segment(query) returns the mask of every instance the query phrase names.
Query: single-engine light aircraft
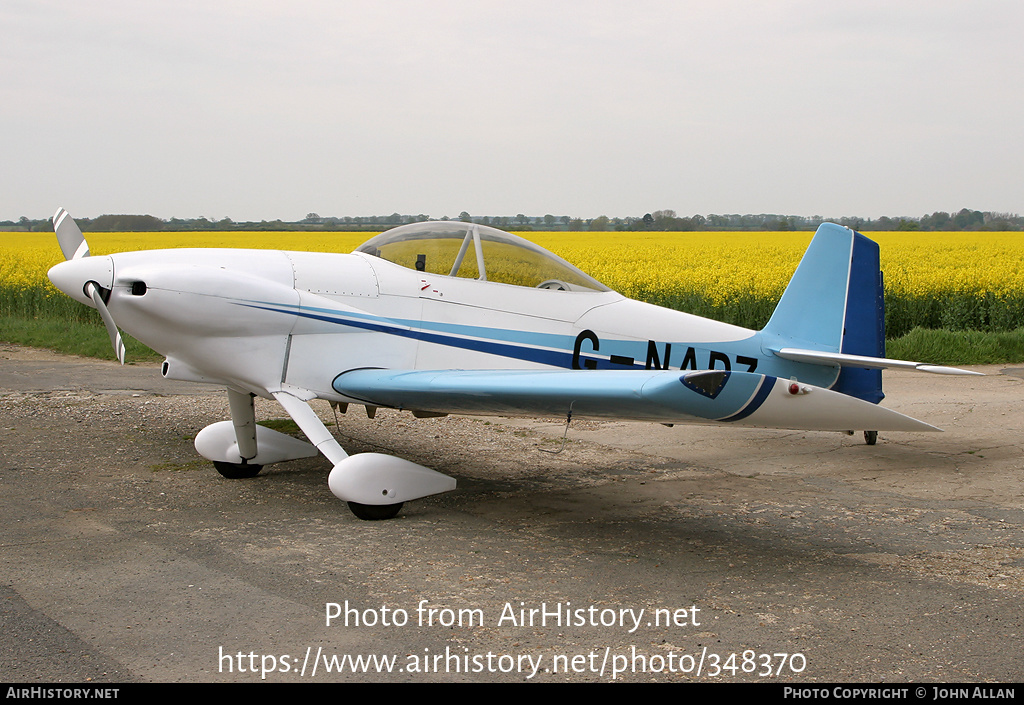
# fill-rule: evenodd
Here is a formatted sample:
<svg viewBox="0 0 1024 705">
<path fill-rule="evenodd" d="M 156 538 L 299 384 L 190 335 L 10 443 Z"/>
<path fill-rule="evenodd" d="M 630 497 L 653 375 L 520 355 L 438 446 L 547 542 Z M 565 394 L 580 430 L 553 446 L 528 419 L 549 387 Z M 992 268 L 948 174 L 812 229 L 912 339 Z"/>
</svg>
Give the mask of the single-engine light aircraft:
<svg viewBox="0 0 1024 705">
<path fill-rule="evenodd" d="M 766 327 L 755 331 L 632 300 L 616 293 L 564 260 L 520 237 L 478 224 L 444 221 L 414 223 L 383 232 L 348 254 L 225 249 L 174 249 L 91 256 L 81 230 L 62 208 L 52 220 L 65 260 L 47 274 L 60 291 L 99 310 L 122 365 L 124 348 L 118 326 L 164 356 L 161 372 L 165 378 L 215 384 L 227 388 L 231 420 L 212 424 L 196 435 L 195 448 L 227 478 L 253 477 L 265 465 L 322 454 L 332 463 L 328 486 L 361 519 L 393 518 L 404 502 L 454 489 L 455 479 L 407 460 L 375 452 L 348 456 L 309 404 L 318 397 L 344 409 L 350 404 L 408 410 L 420 417 L 459 414 L 579 417 L 678 423 L 713 423 L 784 429 L 863 431 L 870 445 L 879 431 L 937 431 L 935 427 L 883 407 L 881 368 L 894 367 L 955 375 L 965 370 L 884 358 L 883 288 L 876 242 L 837 224 L 821 224 Z M 276 399 L 308 438 L 307 442 L 255 424 L 254 397 Z"/>
</svg>

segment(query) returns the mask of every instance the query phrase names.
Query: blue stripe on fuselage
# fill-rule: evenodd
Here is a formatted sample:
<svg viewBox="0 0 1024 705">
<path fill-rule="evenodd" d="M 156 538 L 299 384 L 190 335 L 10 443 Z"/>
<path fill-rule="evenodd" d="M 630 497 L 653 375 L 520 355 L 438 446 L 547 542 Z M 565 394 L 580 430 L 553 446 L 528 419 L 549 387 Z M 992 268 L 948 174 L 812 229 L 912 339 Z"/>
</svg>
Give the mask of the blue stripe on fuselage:
<svg viewBox="0 0 1024 705">
<path fill-rule="evenodd" d="M 556 367 L 567 368 L 571 366 L 573 356 L 570 352 L 531 347 L 527 344 L 517 345 L 489 340 L 476 340 L 435 333 L 406 326 L 405 322 L 382 323 L 389 319 L 358 320 L 337 314 L 315 313 L 309 310 L 297 310 L 289 311 L 271 307 L 252 304 L 240 304 L 248 307 L 281 313 L 286 313 L 305 318 L 427 342 L 543 364 Z M 570 339 L 565 336 L 556 336 L 564 340 Z M 502 331 L 510 334 L 515 331 Z"/>
</svg>

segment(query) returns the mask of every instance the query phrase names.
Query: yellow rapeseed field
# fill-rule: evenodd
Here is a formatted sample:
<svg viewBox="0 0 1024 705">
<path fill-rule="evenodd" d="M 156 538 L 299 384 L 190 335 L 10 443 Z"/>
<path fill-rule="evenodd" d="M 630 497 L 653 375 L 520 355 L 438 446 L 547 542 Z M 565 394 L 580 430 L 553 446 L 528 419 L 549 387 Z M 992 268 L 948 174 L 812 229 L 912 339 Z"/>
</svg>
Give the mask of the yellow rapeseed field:
<svg viewBox="0 0 1024 705">
<path fill-rule="evenodd" d="M 812 232 L 707 232 L 528 232 L 519 234 L 563 257 L 608 286 L 628 296 L 756 328 L 764 324 L 811 239 Z M 1024 326 L 1024 232 L 872 232 L 867 235 L 880 244 L 882 267 L 885 274 L 888 334 L 899 335 L 916 326 L 951 329 L 1006 330 Z M 350 252 L 373 233 L 243 232 L 88 233 L 93 254 L 174 247 L 235 247 L 337 252 Z M 66 315 L 68 309 L 52 299 L 65 299 L 54 291 L 44 275 L 49 267 L 63 259 L 52 233 L 4 233 L 0 233 L 0 315 Z"/>
</svg>

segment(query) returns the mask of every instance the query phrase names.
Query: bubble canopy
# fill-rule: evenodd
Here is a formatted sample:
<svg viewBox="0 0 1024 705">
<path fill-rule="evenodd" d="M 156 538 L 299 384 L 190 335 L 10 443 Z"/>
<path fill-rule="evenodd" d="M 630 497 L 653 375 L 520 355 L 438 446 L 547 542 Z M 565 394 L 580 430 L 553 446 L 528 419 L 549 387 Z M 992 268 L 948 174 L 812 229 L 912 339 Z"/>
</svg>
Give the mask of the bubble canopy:
<svg viewBox="0 0 1024 705">
<path fill-rule="evenodd" d="M 580 292 L 605 292 L 609 289 L 571 264 L 542 248 L 518 236 L 487 226 L 456 221 L 430 221 L 401 226 L 384 232 L 362 244 L 355 251 L 375 256 L 408 268 L 433 274 L 481 280 L 527 287 Z"/>
</svg>

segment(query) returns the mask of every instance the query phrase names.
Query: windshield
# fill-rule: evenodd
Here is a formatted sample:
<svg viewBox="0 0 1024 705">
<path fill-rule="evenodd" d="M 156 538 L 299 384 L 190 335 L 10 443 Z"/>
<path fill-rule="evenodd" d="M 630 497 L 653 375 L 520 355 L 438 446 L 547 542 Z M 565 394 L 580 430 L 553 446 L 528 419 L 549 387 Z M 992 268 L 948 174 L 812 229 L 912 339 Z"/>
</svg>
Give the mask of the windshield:
<svg viewBox="0 0 1024 705">
<path fill-rule="evenodd" d="M 483 225 L 452 221 L 433 221 L 406 225 L 386 231 L 364 243 L 356 251 L 376 256 L 408 268 L 436 274 L 483 280 L 528 287 L 573 291 L 609 291 L 609 289 L 564 260 L 523 238 Z"/>
</svg>

